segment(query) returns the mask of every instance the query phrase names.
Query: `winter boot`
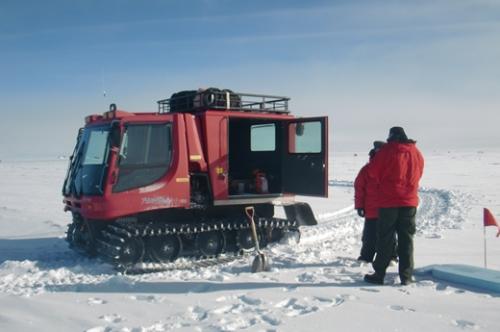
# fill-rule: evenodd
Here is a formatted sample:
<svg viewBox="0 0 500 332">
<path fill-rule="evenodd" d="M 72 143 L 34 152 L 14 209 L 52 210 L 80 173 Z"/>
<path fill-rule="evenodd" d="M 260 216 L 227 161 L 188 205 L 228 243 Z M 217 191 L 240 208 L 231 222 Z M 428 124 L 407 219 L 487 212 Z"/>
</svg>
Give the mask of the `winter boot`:
<svg viewBox="0 0 500 332">
<path fill-rule="evenodd" d="M 384 283 L 384 278 L 378 274 L 376 273 L 372 273 L 374 274 L 366 274 L 364 277 L 364 281 L 372 284 L 383 285 Z"/>
<path fill-rule="evenodd" d="M 401 284 L 402 286 L 406 286 L 411 284 L 412 283 L 416 281 L 414 280 L 412 276 L 411 278 L 407 279 L 409 278 L 400 278 Z"/>
</svg>

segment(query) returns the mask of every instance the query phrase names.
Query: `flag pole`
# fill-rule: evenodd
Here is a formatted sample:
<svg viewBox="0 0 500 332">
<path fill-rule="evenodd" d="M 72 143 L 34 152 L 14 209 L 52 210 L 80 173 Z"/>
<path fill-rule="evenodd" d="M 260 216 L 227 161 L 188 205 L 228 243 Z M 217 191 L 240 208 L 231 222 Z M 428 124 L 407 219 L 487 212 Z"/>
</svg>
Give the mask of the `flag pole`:
<svg viewBox="0 0 500 332">
<path fill-rule="evenodd" d="M 486 238 L 486 234 L 485 230 L 486 228 L 483 224 L 483 231 L 484 247 L 484 267 L 486 270 L 487 266 L 487 251 Z"/>
</svg>

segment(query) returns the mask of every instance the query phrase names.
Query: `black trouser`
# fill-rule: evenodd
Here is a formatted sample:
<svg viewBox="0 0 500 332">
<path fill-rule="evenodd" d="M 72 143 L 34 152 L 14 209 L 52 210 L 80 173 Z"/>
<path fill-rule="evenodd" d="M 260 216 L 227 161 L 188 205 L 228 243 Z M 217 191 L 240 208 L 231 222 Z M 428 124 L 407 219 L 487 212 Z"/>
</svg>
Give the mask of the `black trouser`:
<svg viewBox="0 0 500 332">
<path fill-rule="evenodd" d="M 408 280 L 412 277 L 414 264 L 413 255 L 413 236 L 416 230 L 415 225 L 416 207 L 397 207 L 393 208 L 379 208 L 379 218 L 377 224 L 377 255 L 373 264 L 376 273 L 383 278 L 392 256 L 395 238 L 394 237 L 397 233 L 398 243 L 399 269 L 399 275 L 402 280 Z"/>
<path fill-rule="evenodd" d="M 377 219 L 376 218 L 372 219 L 365 219 L 363 231 L 362 236 L 362 247 L 360 253 L 360 258 L 368 262 L 372 262 L 376 252 L 377 234 Z M 393 251 L 392 249 L 391 259 L 397 258 L 397 242 L 395 238 L 394 244 Z"/>
</svg>

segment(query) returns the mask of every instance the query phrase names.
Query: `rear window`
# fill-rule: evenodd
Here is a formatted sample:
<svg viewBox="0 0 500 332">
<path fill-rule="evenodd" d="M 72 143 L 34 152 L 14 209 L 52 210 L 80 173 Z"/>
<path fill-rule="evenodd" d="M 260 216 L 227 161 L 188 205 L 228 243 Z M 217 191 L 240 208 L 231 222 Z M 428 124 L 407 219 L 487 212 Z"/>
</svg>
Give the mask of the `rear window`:
<svg viewBox="0 0 500 332">
<path fill-rule="evenodd" d="M 299 122 L 290 124 L 288 133 L 289 135 L 289 153 L 322 153 L 322 125 L 320 121 L 314 121 L 312 122 Z"/>
<path fill-rule="evenodd" d="M 264 124 L 252 125 L 250 130 L 251 140 L 251 151 L 255 152 L 262 151 L 275 151 L 276 147 L 276 130 L 274 122 L 269 124 Z"/>
</svg>

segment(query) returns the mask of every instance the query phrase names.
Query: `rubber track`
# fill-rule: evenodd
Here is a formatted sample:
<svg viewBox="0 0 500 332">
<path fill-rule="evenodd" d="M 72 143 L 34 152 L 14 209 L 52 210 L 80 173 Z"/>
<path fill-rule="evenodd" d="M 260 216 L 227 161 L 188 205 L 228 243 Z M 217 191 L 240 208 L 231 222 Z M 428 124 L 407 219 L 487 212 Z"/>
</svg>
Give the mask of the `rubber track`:
<svg viewBox="0 0 500 332">
<path fill-rule="evenodd" d="M 134 270 L 134 266 L 125 266 L 120 264 L 121 259 L 120 255 L 123 245 L 132 238 L 139 238 L 144 241 L 149 237 L 172 235 L 193 235 L 199 233 L 214 231 L 227 231 L 249 229 L 249 224 L 245 221 L 240 221 L 220 220 L 215 222 L 207 222 L 195 225 L 191 224 L 180 224 L 178 225 L 154 223 L 145 224 L 133 222 L 117 222 L 109 226 L 101 232 L 101 239 L 97 240 L 97 250 L 101 258 L 113 264 L 117 269 L 130 272 Z M 207 263 L 197 264 L 202 267 L 219 264 L 231 261 L 240 257 L 244 254 L 244 250 L 240 250 L 232 255 L 223 252 L 224 256 L 205 256 L 199 255 L 185 256 L 181 256 L 183 259 L 189 257 L 193 262 L 204 261 Z M 290 221 L 286 219 L 270 218 L 256 218 L 255 222 L 257 229 L 269 227 L 280 229 L 291 227 L 296 227 L 296 221 Z M 146 263 L 144 264 L 164 265 L 160 263 Z M 140 272 L 145 268 L 139 268 Z"/>
</svg>

